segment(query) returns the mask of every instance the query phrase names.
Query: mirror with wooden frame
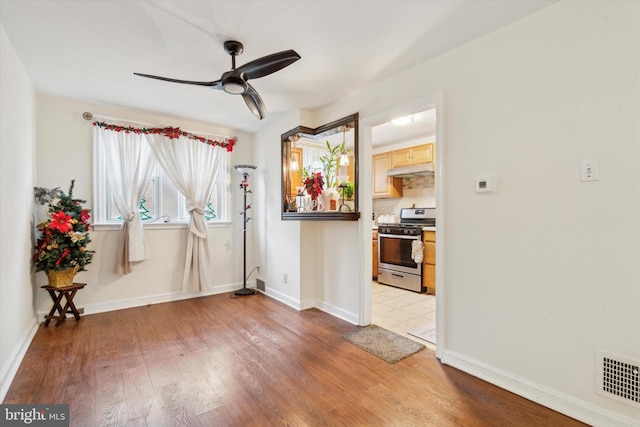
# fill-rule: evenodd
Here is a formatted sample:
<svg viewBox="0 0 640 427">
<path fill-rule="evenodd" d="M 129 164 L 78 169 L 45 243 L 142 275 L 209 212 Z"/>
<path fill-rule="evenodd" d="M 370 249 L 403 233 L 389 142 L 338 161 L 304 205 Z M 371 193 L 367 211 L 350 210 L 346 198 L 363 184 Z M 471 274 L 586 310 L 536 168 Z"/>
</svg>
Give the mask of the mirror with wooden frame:
<svg viewBox="0 0 640 427">
<path fill-rule="evenodd" d="M 282 157 L 282 220 L 357 220 L 360 216 L 358 208 L 358 113 L 356 113 L 314 129 L 302 126 L 297 127 L 281 135 Z"/>
</svg>

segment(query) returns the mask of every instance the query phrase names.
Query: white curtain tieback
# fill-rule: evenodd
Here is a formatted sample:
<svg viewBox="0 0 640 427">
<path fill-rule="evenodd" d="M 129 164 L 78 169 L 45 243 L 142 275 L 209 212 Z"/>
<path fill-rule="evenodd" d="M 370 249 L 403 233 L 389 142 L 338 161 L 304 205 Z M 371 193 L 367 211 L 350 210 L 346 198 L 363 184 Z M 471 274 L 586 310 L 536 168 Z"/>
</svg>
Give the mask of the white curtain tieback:
<svg viewBox="0 0 640 427">
<path fill-rule="evenodd" d="M 134 212 L 126 217 L 123 216 L 123 219 L 124 223 L 129 223 L 134 220 L 134 219 L 136 216 Z"/>
<path fill-rule="evenodd" d="M 205 212 L 206 212 L 204 209 L 196 207 L 187 208 L 189 213 L 194 212 L 200 215 L 204 216 Z"/>
<path fill-rule="evenodd" d="M 187 207 L 189 214 L 190 212 L 191 219 L 189 227 L 189 231 L 195 235 L 206 240 L 207 236 L 207 228 L 205 218 L 204 219 L 205 210 L 201 208 L 192 205 L 188 205 Z"/>
</svg>

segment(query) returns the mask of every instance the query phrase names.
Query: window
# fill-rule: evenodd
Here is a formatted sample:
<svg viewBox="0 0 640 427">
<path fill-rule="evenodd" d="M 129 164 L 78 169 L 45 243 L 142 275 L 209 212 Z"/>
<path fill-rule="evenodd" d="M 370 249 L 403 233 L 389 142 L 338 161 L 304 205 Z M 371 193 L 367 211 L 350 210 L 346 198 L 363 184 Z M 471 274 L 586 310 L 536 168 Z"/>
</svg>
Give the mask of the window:
<svg viewBox="0 0 640 427">
<path fill-rule="evenodd" d="M 139 211 L 142 222 L 155 222 L 158 218 L 157 212 L 158 212 L 157 206 L 159 205 L 159 181 L 158 172 L 155 172 L 150 181 L 139 203 Z M 108 215 L 107 221 L 112 222 L 118 222 L 123 220 L 118 210 L 115 202 L 111 196 L 111 191 L 108 189 L 109 199 L 111 200 L 111 204 Z"/>
<path fill-rule="evenodd" d="M 174 224 L 187 223 L 189 219 L 185 197 L 181 194 L 162 170 L 159 165 L 156 165 L 148 185 L 139 203 L 139 211 L 143 224 Z M 122 224 L 122 219 L 113 199 L 106 173 L 105 157 L 94 154 L 94 191 L 93 224 Z M 209 224 L 224 223 L 229 221 L 228 210 L 230 193 L 229 188 L 228 156 L 223 156 L 222 161 L 213 192 L 206 207 L 205 218 Z M 94 153 L 100 153 L 96 141 L 94 141 Z"/>
<path fill-rule="evenodd" d="M 227 209 L 229 196 L 227 181 L 228 181 L 227 171 L 228 171 L 227 157 L 225 156 L 222 160 L 219 173 L 216 179 L 216 183 L 209 200 L 205 208 L 205 212 L 204 216 L 206 221 L 210 223 L 221 222 L 228 222 L 228 213 Z M 179 213 L 178 220 L 186 222 L 189 220 L 189 214 L 186 207 L 187 204 L 185 196 L 180 195 L 179 200 Z"/>
</svg>

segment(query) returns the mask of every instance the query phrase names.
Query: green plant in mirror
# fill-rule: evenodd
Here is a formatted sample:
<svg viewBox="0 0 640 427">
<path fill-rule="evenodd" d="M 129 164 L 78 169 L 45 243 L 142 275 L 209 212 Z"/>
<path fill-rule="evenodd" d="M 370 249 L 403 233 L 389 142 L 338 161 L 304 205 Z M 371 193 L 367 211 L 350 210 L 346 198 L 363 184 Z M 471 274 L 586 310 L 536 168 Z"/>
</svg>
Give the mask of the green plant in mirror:
<svg viewBox="0 0 640 427">
<path fill-rule="evenodd" d="M 338 160 L 341 154 L 345 149 L 345 141 L 332 147 L 329 142 L 330 141 L 326 141 L 328 152 L 325 156 L 320 156 L 320 162 L 322 163 L 324 175 L 325 175 L 327 188 L 332 188 L 336 187 L 338 183 L 336 174 L 338 166 Z"/>
<path fill-rule="evenodd" d="M 347 200 L 352 200 L 354 194 L 355 186 L 353 182 L 348 182 L 346 186 L 343 190 L 344 198 Z"/>
<path fill-rule="evenodd" d="M 303 181 L 310 177 L 313 171 L 311 166 L 309 165 L 302 167 L 302 179 Z"/>
</svg>

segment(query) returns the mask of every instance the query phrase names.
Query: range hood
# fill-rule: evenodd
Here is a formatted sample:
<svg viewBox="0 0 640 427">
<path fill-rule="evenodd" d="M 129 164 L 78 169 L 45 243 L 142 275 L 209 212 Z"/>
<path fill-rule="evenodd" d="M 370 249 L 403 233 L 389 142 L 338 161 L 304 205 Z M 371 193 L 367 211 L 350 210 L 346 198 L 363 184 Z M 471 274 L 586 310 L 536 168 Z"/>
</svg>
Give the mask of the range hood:
<svg viewBox="0 0 640 427">
<path fill-rule="evenodd" d="M 430 176 L 434 175 L 434 163 L 424 163 L 422 164 L 412 165 L 393 168 L 387 171 L 387 176 L 391 177 L 404 178 L 408 178 Z"/>
</svg>

